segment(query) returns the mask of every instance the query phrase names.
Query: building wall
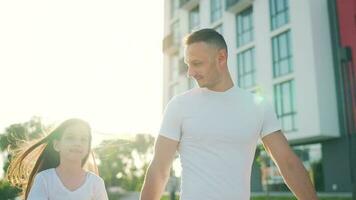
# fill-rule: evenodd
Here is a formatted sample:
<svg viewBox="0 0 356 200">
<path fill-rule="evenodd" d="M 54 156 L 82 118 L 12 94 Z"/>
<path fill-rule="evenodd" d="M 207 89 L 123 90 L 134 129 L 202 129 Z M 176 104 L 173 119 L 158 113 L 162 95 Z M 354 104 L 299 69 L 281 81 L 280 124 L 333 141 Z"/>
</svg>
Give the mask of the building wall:
<svg viewBox="0 0 356 200">
<path fill-rule="evenodd" d="M 221 24 L 223 28 L 223 34 L 229 47 L 229 55 L 228 66 L 235 84 L 237 80 L 237 53 L 241 52 L 251 47 L 255 47 L 256 77 L 257 83 L 256 87 L 247 88 L 252 91 L 258 90 L 267 98 L 273 102 L 274 97 L 273 90 L 274 85 L 284 81 L 293 79 L 295 82 L 295 95 L 297 115 L 296 116 L 297 130 L 286 134 L 289 140 L 294 143 L 299 143 L 319 141 L 339 136 L 340 132 L 338 127 L 335 85 L 329 29 L 327 2 L 323 0 L 316 0 L 312 1 L 306 0 L 290 1 L 290 22 L 286 25 L 273 31 L 270 28 L 269 1 L 257 0 L 254 1 L 244 0 L 253 6 L 254 40 L 250 43 L 239 48 L 236 47 L 236 23 L 235 17 L 237 13 L 233 11 L 223 11 L 222 19 L 210 24 L 210 0 L 191 0 L 200 5 L 200 28 L 208 27 L 213 28 Z M 291 32 L 291 38 L 294 70 L 290 74 L 277 78 L 273 78 L 272 74 L 273 68 L 272 63 L 271 38 L 288 30 Z M 172 21 L 179 20 L 180 38 L 189 33 L 188 24 L 189 14 L 189 10 L 185 8 L 179 9 L 177 17 L 172 20 L 169 17 L 170 10 L 168 5 L 172 1 L 166 1 L 166 11 L 165 30 L 167 35 L 171 32 L 170 28 Z M 178 60 L 183 58 L 183 48 L 180 44 L 179 49 L 174 55 L 165 54 L 164 63 L 164 78 L 165 87 L 164 96 L 165 105 L 171 97 L 169 75 L 172 65 L 169 60 L 173 57 L 177 57 Z M 185 74 L 180 77 L 178 83 L 187 82 L 187 78 Z"/>
<path fill-rule="evenodd" d="M 349 80 L 355 79 L 356 75 L 356 0 L 351 0 L 347 1 L 337 0 L 336 3 L 337 6 L 339 27 L 340 41 L 342 47 L 348 47 L 351 49 L 352 57 L 352 62 L 351 60 L 353 72 L 350 71 L 349 76 Z M 352 94 L 354 98 L 355 98 L 356 94 L 356 82 L 352 82 L 354 83 L 351 83 L 353 94 Z M 356 116 L 356 99 L 354 99 L 353 104 L 352 105 L 353 115 Z M 356 117 L 354 117 L 353 122 L 355 125 L 356 123 Z"/>
<path fill-rule="evenodd" d="M 355 115 L 355 82 L 352 82 L 352 78 L 355 77 L 352 71 L 355 67 L 354 62 L 344 53 L 348 54 L 345 47 L 351 47 L 352 58 L 355 59 L 355 48 L 356 20 L 355 16 L 356 12 L 356 4 L 354 0 L 346 1 L 333 0 L 328 1 L 329 7 L 329 14 L 332 39 L 332 48 L 334 56 L 334 64 L 337 92 L 339 117 L 341 134 L 341 138 L 323 142 L 323 147 L 322 151 L 324 156 L 323 160 L 323 164 L 325 191 L 330 192 L 348 192 L 352 191 L 355 196 L 356 194 L 356 188 L 355 184 L 356 180 L 356 150 Z"/>
<path fill-rule="evenodd" d="M 298 149 L 309 148 L 304 144 L 318 143 L 323 145 L 323 162 L 325 166 L 325 174 L 331 173 L 338 158 L 338 154 L 330 152 L 335 148 L 339 148 L 342 143 L 333 144 L 340 136 L 340 132 L 337 108 L 337 103 L 332 53 L 330 30 L 328 14 L 327 1 L 323 0 L 301 0 L 295 1 L 289 0 L 289 12 L 290 18 L 289 23 L 271 31 L 270 9 L 268 0 L 240 0 L 240 5 L 226 11 L 226 2 L 222 0 L 223 13 L 222 18 L 212 23 L 210 21 L 211 15 L 210 11 L 211 7 L 210 0 L 191 0 L 188 7 L 183 7 L 179 9 L 177 16 L 172 19 L 170 16 L 172 0 L 165 0 L 165 35 L 167 36 L 172 33 L 172 24 L 179 20 L 180 39 L 189 32 L 189 11 L 199 4 L 199 16 L 200 24 L 197 28 L 214 28 L 222 26 L 222 33 L 228 45 L 229 56 L 228 64 L 231 75 L 236 85 L 238 76 L 237 69 L 237 54 L 253 47 L 255 48 L 256 85 L 245 89 L 259 93 L 272 102 L 275 100 L 274 91 L 274 86 L 285 81 L 294 80 L 295 88 L 296 120 L 297 129 L 285 134 L 290 142 Z M 276 78 L 273 77 L 272 38 L 289 30 L 290 30 L 292 51 L 293 72 L 287 75 Z M 172 81 L 171 75 L 175 64 L 171 63 L 172 57 L 179 61 L 183 58 L 183 48 L 180 43 L 177 51 L 172 52 L 164 51 L 164 107 L 173 95 L 184 91 L 191 87 L 187 78 L 184 73 Z M 253 6 L 253 25 L 254 37 L 253 41 L 241 47 L 237 47 L 236 30 L 236 15 L 250 6 Z M 254 166 L 252 181 L 252 191 L 261 191 L 259 170 Z M 338 189 L 329 191 L 348 191 L 347 181 L 339 176 Z M 320 188 L 331 188 L 334 183 L 331 178 L 321 184 Z M 305 161 L 304 163 L 310 170 L 312 162 Z M 176 84 L 181 85 L 172 92 L 172 87 Z M 349 173 L 340 172 L 341 177 Z M 317 150 L 317 154 L 321 154 L 321 150 Z M 347 164 L 345 159 L 341 163 Z M 329 160 L 324 158 L 330 155 Z M 343 170 L 342 167 L 337 169 Z"/>
</svg>

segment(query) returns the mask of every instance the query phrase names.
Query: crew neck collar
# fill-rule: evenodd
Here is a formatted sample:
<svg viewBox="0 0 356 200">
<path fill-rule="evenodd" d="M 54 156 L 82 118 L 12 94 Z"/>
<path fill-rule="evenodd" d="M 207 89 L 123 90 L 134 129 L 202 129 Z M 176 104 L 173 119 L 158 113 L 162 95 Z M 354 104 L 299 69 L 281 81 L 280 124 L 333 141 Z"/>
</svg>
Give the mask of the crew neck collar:
<svg viewBox="0 0 356 200">
<path fill-rule="evenodd" d="M 217 91 L 211 90 L 205 87 L 203 88 L 199 88 L 205 93 L 215 95 L 223 95 L 231 93 L 237 89 L 238 87 L 234 85 L 232 87 L 224 91 Z"/>
</svg>

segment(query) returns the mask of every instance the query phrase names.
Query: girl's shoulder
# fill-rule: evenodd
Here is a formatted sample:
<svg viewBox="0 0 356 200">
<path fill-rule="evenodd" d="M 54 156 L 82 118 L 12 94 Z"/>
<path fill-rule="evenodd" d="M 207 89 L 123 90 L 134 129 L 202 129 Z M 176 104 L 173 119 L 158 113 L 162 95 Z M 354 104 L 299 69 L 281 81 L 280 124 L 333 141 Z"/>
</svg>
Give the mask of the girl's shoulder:
<svg viewBox="0 0 356 200">
<path fill-rule="evenodd" d="M 87 173 L 88 179 L 94 182 L 100 183 L 105 181 L 98 175 L 90 171 L 87 171 Z"/>
<path fill-rule="evenodd" d="M 55 169 L 53 168 L 49 168 L 51 169 L 47 169 L 39 172 L 34 176 L 34 182 L 36 182 L 38 184 L 48 184 L 53 182 L 55 177 Z"/>
<path fill-rule="evenodd" d="M 53 176 L 55 172 L 55 169 L 53 168 L 49 168 L 51 169 L 47 169 L 40 172 L 35 175 L 41 177 L 46 177 Z"/>
</svg>

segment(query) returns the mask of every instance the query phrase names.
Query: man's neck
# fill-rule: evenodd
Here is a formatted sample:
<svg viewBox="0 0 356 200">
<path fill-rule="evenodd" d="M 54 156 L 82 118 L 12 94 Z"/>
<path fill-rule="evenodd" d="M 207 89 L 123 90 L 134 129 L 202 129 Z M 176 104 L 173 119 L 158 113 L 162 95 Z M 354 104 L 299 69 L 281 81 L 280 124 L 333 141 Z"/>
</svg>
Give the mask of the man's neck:
<svg viewBox="0 0 356 200">
<path fill-rule="evenodd" d="M 223 92 L 228 90 L 234 86 L 234 84 L 232 80 L 230 75 L 226 76 L 228 77 L 221 79 L 223 80 L 218 83 L 210 87 L 206 87 L 210 90 L 218 92 Z"/>
</svg>

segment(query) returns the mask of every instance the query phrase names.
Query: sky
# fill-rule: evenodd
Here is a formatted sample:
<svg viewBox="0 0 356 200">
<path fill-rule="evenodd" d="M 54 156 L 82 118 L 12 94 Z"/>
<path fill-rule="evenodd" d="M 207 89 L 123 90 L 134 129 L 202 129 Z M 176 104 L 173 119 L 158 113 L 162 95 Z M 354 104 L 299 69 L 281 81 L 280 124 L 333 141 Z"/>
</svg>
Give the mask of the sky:
<svg viewBox="0 0 356 200">
<path fill-rule="evenodd" d="M 126 1 L 111 0 L 95 1 L 91 0 L 87 1 L 69 0 L 58 1 L 36 0 L 28 1 L 22 0 L 14 1 L 0 1 L 0 133 L 10 124 L 28 121 L 34 115 L 42 117 L 45 123 L 57 123 L 68 118 L 75 117 L 82 118 L 90 123 L 94 131 L 94 138 L 109 136 L 118 136 L 122 134 L 147 133 L 156 134 L 161 119 L 162 107 L 162 74 L 163 59 L 162 55 L 163 23 L 163 0 L 145 1 L 146 0 Z"/>
</svg>

